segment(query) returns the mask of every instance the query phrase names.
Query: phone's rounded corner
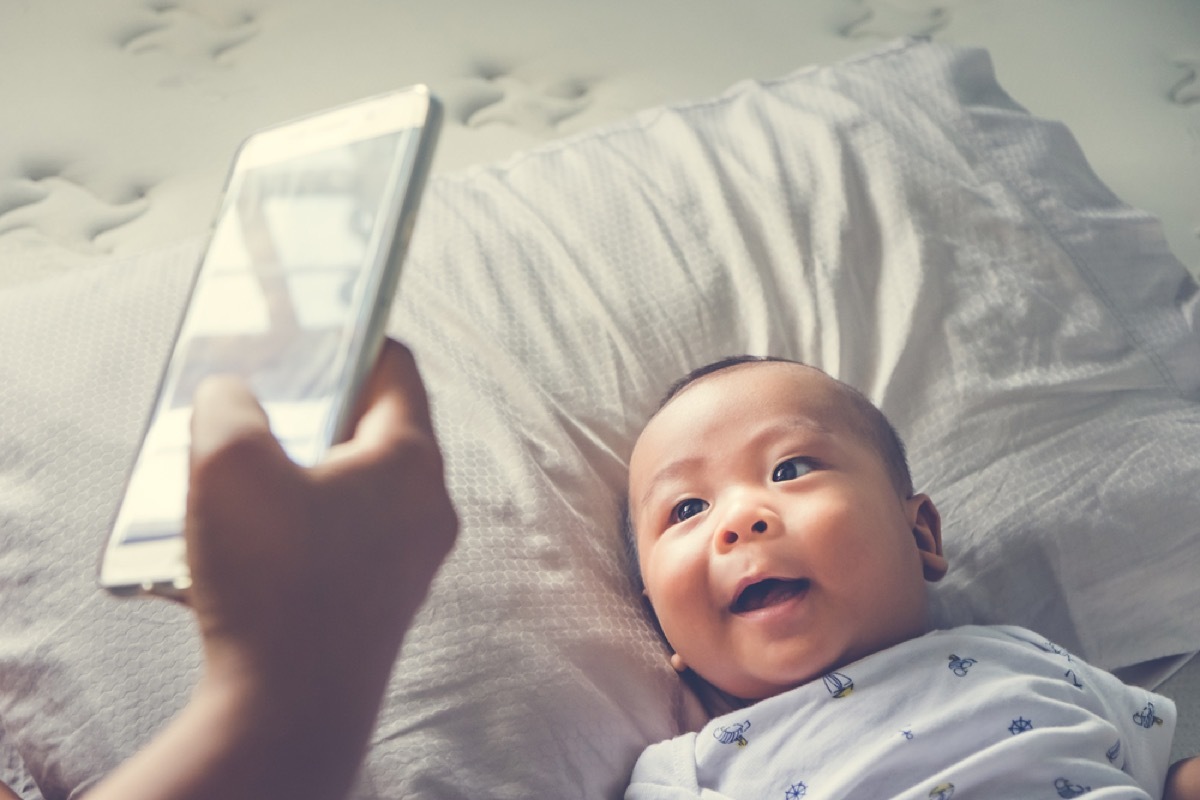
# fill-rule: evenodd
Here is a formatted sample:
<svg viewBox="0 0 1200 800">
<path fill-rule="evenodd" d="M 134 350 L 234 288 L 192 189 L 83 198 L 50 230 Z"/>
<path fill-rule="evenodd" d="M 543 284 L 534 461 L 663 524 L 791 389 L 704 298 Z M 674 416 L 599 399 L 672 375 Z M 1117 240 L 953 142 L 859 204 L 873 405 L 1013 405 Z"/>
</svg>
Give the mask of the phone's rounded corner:
<svg viewBox="0 0 1200 800">
<path fill-rule="evenodd" d="M 171 580 L 158 581 L 135 584 L 122 584 L 106 583 L 102 578 L 98 577 L 97 582 L 98 586 L 110 595 L 121 599 L 144 597 L 158 597 L 186 604 L 188 592 L 192 584 L 190 576 L 184 575 Z"/>
<path fill-rule="evenodd" d="M 125 598 L 136 597 L 142 593 L 141 588 L 137 586 L 117 585 L 106 583 L 101 579 L 97 578 L 97 585 L 109 595 L 120 598 Z"/>
</svg>

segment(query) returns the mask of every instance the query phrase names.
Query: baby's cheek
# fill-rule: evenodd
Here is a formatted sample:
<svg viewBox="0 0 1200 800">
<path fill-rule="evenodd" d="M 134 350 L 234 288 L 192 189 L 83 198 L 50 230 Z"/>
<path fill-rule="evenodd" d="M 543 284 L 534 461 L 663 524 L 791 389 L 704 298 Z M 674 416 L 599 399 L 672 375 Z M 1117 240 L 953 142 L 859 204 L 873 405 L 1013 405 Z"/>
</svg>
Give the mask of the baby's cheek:
<svg viewBox="0 0 1200 800">
<path fill-rule="evenodd" d="M 811 550 L 831 558 L 835 557 L 848 558 L 852 556 L 859 557 L 869 554 L 878 543 L 874 524 L 865 522 L 861 514 L 856 514 L 854 508 L 842 503 L 827 502 L 806 508 L 802 524 L 805 533 L 804 538 L 806 546 Z"/>
<path fill-rule="evenodd" d="M 670 628 L 685 631 L 701 606 L 706 602 L 707 572 L 693 559 L 689 559 L 682 552 L 675 557 L 667 553 L 655 573 L 651 590 L 651 599 L 664 630 L 670 636 Z"/>
</svg>

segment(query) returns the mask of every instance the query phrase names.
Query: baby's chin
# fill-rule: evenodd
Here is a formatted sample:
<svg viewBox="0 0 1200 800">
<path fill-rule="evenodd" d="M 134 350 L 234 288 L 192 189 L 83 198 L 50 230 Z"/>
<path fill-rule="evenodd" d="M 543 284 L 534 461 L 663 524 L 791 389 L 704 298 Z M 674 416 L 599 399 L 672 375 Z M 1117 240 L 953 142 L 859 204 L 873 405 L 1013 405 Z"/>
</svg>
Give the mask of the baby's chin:
<svg viewBox="0 0 1200 800">
<path fill-rule="evenodd" d="M 710 705 L 708 695 L 712 695 L 730 710 L 742 708 L 823 679 L 824 676 L 839 669 L 837 664 L 829 667 L 823 667 L 817 670 L 805 670 L 802 674 L 782 675 L 775 681 L 761 676 L 745 676 L 736 683 L 726 682 L 723 687 L 691 673 L 695 684 L 703 684 L 706 695 L 693 685 L 707 709 Z"/>
<path fill-rule="evenodd" d="M 853 685 L 841 685 L 845 682 L 839 676 L 840 670 L 874 653 L 892 646 L 914 636 L 904 635 L 888 641 L 881 646 L 863 645 L 858 648 L 849 648 L 835 658 L 822 660 L 819 666 L 808 666 L 781 669 L 774 675 L 764 674 L 739 676 L 736 683 L 726 680 L 723 686 L 704 680 L 710 692 L 730 704 L 729 710 L 741 708 L 816 682 L 824 682 L 828 690 L 836 696 L 844 696 L 853 691 Z"/>
</svg>

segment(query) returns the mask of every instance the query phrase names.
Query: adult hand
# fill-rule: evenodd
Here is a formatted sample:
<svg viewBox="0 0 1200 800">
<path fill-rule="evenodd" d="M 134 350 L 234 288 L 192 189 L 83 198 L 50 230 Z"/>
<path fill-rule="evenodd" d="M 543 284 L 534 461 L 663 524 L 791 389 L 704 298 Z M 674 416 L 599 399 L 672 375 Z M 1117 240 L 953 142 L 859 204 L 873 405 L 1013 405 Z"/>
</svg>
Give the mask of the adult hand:
<svg viewBox="0 0 1200 800">
<path fill-rule="evenodd" d="M 347 792 L 360 762 L 400 644 L 457 532 L 457 520 L 444 484 L 442 460 L 431 425 L 427 397 L 410 352 L 388 340 L 366 388 L 352 438 L 334 448 L 320 465 L 307 470 L 292 463 L 270 431 L 265 413 L 242 382 L 225 376 L 204 381 L 195 398 L 186 534 L 192 585 L 185 597 L 196 615 L 203 641 L 205 671 L 191 701 L 161 735 L 94 790 L 97 798 L 337 798 Z"/>
<path fill-rule="evenodd" d="M 189 564 L 194 581 L 187 598 L 199 622 L 209 670 L 222 676 L 278 679 L 294 674 L 301 657 L 316 669 L 355 672 L 355 680 L 390 669 L 401 639 L 454 539 L 457 522 L 444 483 L 442 462 L 432 428 L 427 397 L 411 354 L 398 343 L 387 341 L 364 393 L 361 414 L 350 440 L 333 448 L 324 462 L 309 470 L 293 464 L 268 429 L 266 414 L 241 382 L 231 378 L 208 379 L 197 392 L 192 428 L 191 480 L 186 528 Z"/>
</svg>

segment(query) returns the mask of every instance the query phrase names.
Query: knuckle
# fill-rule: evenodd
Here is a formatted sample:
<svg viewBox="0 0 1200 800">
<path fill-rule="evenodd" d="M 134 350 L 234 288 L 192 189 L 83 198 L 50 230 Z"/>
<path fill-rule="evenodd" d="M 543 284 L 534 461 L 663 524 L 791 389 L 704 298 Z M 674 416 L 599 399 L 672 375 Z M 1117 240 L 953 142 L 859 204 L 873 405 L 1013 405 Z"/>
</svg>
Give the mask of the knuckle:
<svg viewBox="0 0 1200 800">
<path fill-rule="evenodd" d="M 415 431 L 395 438 L 390 449 L 391 481 L 406 488 L 405 495 L 409 500 L 396 510 L 405 518 L 405 527 L 410 527 L 419 520 L 419 526 L 427 535 L 427 539 L 436 546 L 440 559 L 449 553 L 457 539 L 460 527 L 459 518 L 446 486 L 444 461 L 442 453 L 432 435 Z"/>
<path fill-rule="evenodd" d="M 438 538 L 438 542 L 442 545 L 442 556 L 447 555 L 453 548 L 457 541 L 460 529 L 458 514 L 447 497 L 440 522 L 437 527 L 441 534 Z"/>
<path fill-rule="evenodd" d="M 398 470 L 406 474 L 422 474 L 442 480 L 444 473 L 444 463 L 442 454 L 432 436 L 427 433 L 413 429 L 395 436 L 387 449 L 389 462 Z"/>
</svg>

